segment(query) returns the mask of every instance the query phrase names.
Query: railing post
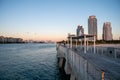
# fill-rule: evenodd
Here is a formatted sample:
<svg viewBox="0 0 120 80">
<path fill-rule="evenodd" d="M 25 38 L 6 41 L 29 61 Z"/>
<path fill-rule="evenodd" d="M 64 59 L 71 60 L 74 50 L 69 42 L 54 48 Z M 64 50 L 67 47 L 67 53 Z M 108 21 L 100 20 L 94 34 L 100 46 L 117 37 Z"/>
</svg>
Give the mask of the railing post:
<svg viewBox="0 0 120 80">
<path fill-rule="evenodd" d="M 95 35 L 94 37 L 94 55 L 95 53 Z"/>
<path fill-rule="evenodd" d="M 84 34 L 84 53 L 86 53 L 86 36 Z"/>
<path fill-rule="evenodd" d="M 72 37 L 70 37 L 70 48 L 72 48 Z"/>
<path fill-rule="evenodd" d="M 85 73 L 85 80 L 89 80 L 86 78 L 88 78 L 87 73 L 88 69 L 87 60 L 85 60 L 84 63 L 84 67 L 85 71 L 84 69 Z"/>
<path fill-rule="evenodd" d="M 76 40 L 76 49 L 77 47 L 77 38 Z"/>
<path fill-rule="evenodd" d="M 90 53 L 92 53 L 92 47 L 90 47 Z"/>
<path fill-rule="evenodd" d="M 87 41 L 87 52 L 88 50 L 88 39 Z"/>
</svg>

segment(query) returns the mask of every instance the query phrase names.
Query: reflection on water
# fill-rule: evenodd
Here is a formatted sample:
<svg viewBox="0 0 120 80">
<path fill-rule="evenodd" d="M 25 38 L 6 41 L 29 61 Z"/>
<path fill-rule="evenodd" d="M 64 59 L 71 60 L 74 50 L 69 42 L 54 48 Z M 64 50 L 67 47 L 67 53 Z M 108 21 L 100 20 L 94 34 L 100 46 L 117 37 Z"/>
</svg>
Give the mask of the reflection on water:
<svg viewBox="0 0 120 80">
<path fill-rule="evenodd" d="M 0 44 L 0 80 L 60 80 L 58 66 L 57 68 L 57 63 L 56 52 L 55 45 L 53 44 Z"/>
</svg>

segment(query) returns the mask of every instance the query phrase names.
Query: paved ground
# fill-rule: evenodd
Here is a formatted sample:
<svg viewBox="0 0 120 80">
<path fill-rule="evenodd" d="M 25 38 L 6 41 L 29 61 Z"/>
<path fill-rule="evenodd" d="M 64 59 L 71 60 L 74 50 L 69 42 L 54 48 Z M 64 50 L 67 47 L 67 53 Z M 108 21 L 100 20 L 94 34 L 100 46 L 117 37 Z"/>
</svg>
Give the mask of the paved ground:
<svg viewBox="0 0 120 80">
<path fill-rule="evenodd" d="M 98 67 L 105 71 L 106 74 L 115 78 L 115 80 L 120 80 L 120 59 L 108 58 L 110 57 L 103 56 L 96 54 L 89 53 L 83 54 L 85 53 L 80 53 L 80 51 L 75 51 L 75 52 L 83 57 L 94 64 Z"/>
</svg>

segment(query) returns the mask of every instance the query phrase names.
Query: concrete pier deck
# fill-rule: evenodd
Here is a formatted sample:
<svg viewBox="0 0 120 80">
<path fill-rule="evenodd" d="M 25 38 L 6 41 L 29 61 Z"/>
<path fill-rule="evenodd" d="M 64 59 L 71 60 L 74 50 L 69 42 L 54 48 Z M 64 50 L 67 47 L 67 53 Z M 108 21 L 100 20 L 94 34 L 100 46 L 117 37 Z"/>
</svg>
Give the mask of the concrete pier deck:
<svg viewBox="0 0 120 80">
<path fill-rule="evenodd" d="M 60 62 L 62 66 L 62 62 L 61 62 L 64 57 L 66 61 L 65 66 L 65 71 L 66 73 L 71 75 L 71 76 L 70 80 L 120 80 L 120 59 L 118 55 L 118 57 L 114 57 L 114 54 L 120 55 L 118 54 L 120 54 L 120 50 L 117 49 L 117 53 L 116 50 L 111 48 L 109 50 L 109 47 L 104 48 L 104 47 L 102 48 L 98 47 L 97 49 L 97 46 L 94 54 L 94 47 L 89 47 L 86 52 L 85 54 L 84 51 L 84 47 L 77 47 L 69 48 L 62 45 L 59 45 L 58 48 L 58 57 L 61 58 Z M 107 56 L 103 54 L 111 55 L 109 56 Z M 115 51 L 116 53 L 113 52 Z M 111 57 L 112 55 L 113 57 Z M 105 50 L 102 50 L 103 49 Z M 101 53 L 102 52 L 104 53 Z"/>
<path fill-rule="evenodd" d="M 107 75 L 110 75 L 107 77 L 111 76 L 116 80 L 120 80 L 120 59 L 117 59 L 111 58 L 97 54 L 86 53 L 86 54 L 78 52 L 80 51 L 75 51 L 74 49 L 75 53 L 76 53 L 83 57 L 88 61 L 101 69 L 105 71 Z"/>
<path fill-rule="evenodd" d="M 64 58 L 65 62 L 66 60 L 64 69 L 66 73 L 66 74 L 70 75 L 70 80 L 120 80 L 120 45 L 104 45 L 104 47 L 101 43 L 101 45 L 96 45 L 96 37 L 95 35 L 83 34 L 85 35 L 77 36 L 68 36 L 68 41 L 66 45 L 64 42 L 64 45 L 61 43 L 57 45 L 57 53 L 59 60 L 60 58 L 59 65 L 60 65 L 59 67 L 61 68 L 63 61 Z M 92 37 L 95 39 L 91 42 L 93 42 L 93 45 L 89 44 L 88 41 L 90 37 Z M 77 42 L 80 38 L 81 44 L 79 45 L 77 44 Z M 73 41 L 75 41 L 75 44 L 73 44 Z"/>
</svg>

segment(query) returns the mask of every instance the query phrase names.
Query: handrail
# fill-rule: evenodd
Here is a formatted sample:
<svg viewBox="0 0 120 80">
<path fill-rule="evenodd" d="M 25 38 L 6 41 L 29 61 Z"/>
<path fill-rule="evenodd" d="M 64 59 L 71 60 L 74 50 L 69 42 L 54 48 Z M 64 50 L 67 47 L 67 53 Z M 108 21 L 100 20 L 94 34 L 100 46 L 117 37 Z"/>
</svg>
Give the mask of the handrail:
<svg viewBox="0 0 120 80">
<path fill-rule="evenodd" d="M 74 74 L 78 75 L 77 79 L 78 78 L 79 79 L 81 78 L 82 80 L 86 79 L 84 80 L 92 80 L 90 79 L 95 80 L 109 80 L 113 79 L 113 78 L 110 73 L 105 70 L 103 70 L 105 69 L 98 66 L 92 62 L 87 59 L 83 56 L 75 52 L 73 49 L 65 47 L 66 46 L 59 46 L 59 50 L 66 55 L 63 56 L 68 58 L 67 59 L 70 65 L 73 70 Z M 106 51 L 104 50 L 110 49 L 106 47 L 99 47 L 97 46 L 96 48 L 96 53 L 99 54 L 99 50 L 98 52 L 97 50 L 102 49 L 104 53 Z M 89 47 L 87 53 L 92 53 L 93 49 L 92 48 L 94 47 Z M 120 49 L 116 48 L 115 49 L 114 47 L 115 51 L 117 50 L 120 51 Z M 80 47 L 76 49 L 81 50 L 82 50 L 81 48 L 83 47 Z M 102 53 L 103 56 L 105 54 L 103 53 Z M 79 52 L 82 53 L 82 52 L 83 51 Z M 117 55 L 117 52 L 116 53 Z"/>
</svg>

